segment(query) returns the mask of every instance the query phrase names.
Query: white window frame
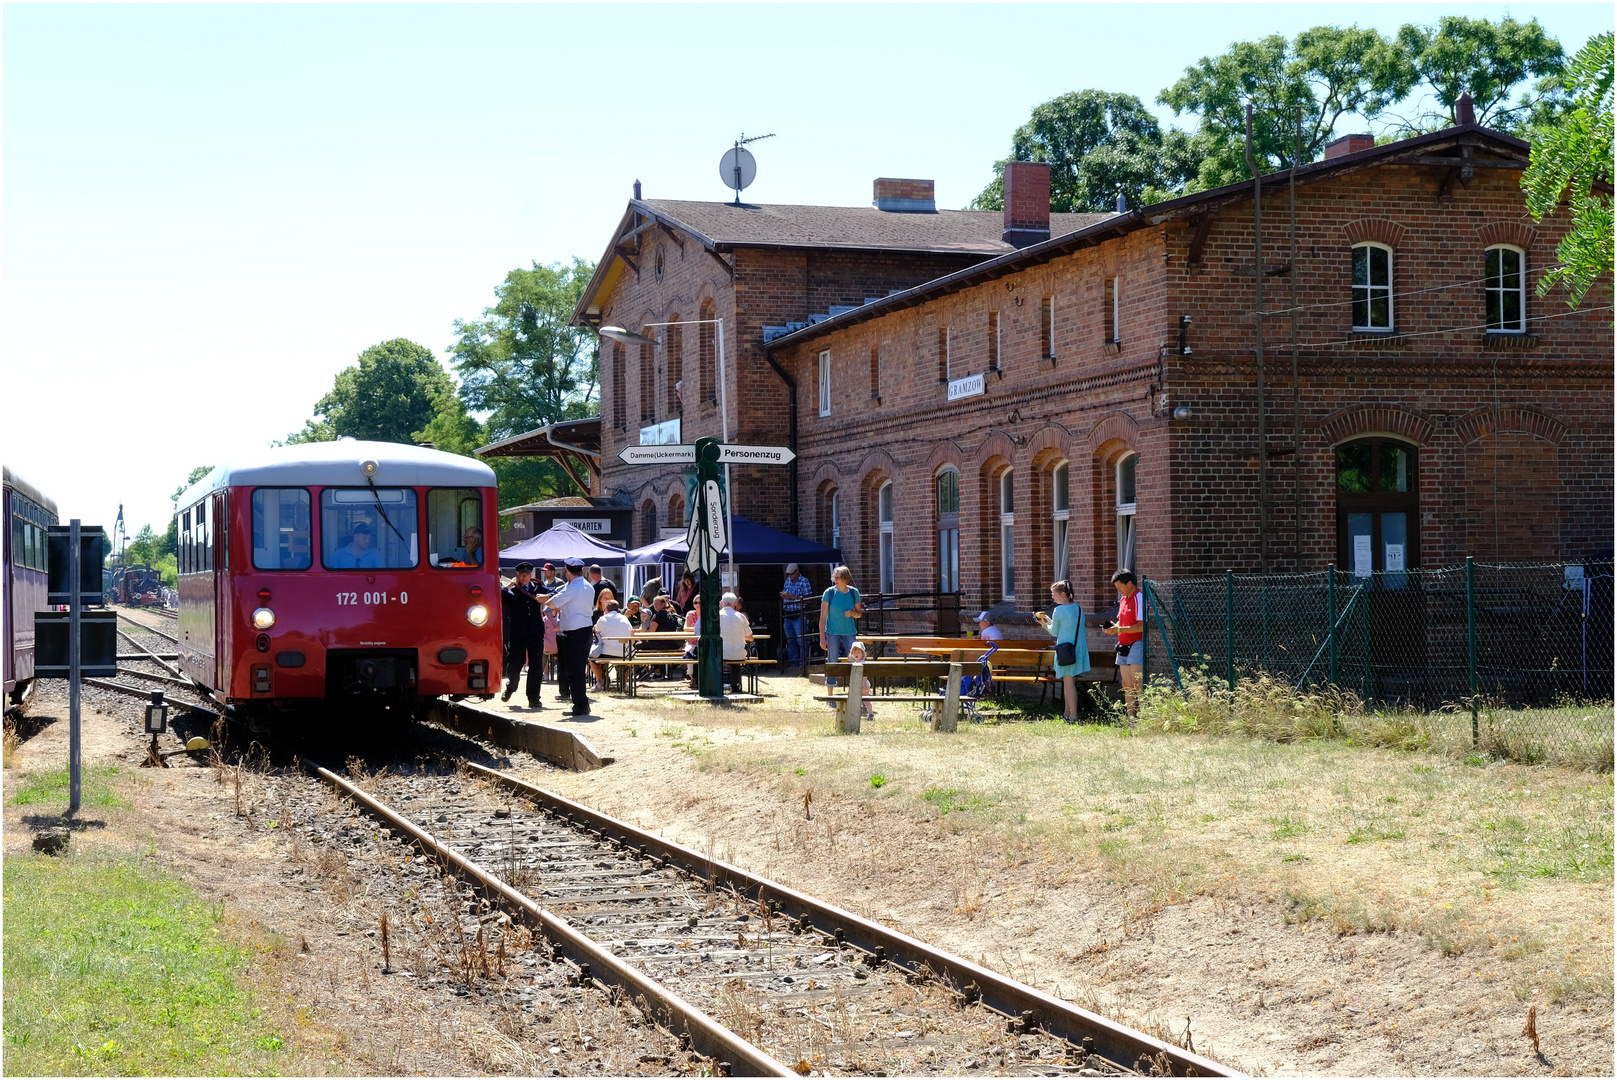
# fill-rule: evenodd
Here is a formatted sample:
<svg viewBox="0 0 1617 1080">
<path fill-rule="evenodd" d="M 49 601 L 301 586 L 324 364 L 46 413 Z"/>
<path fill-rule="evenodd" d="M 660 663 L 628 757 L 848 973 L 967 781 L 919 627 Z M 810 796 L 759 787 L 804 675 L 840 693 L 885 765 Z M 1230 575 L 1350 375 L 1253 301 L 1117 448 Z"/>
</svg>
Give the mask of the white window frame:
<svg viewBox="0 0 1617 1080">
<path fill-rule="evenodd" d="M 818 363 L 819 413 L 821 417 L 829 416 L 831 411 L 831 388 L 830 379 L 831 357 L 830 350 L 824 350 L 819 353 Z"/>
<path fill-rule="evenodd" d="M 829 497 L 830 532 L 831 546 L 840 551 L 840 530 L 839 491 L 833 490 Z"/>
<path fill-rule="evenodd" d="M 1117 531 L 1117 569 L 1134 571 L 1137 560 L 1137 495 L 1139 454 L 1131 452 L 1119 458 L 1115 467 Z M 1134 499 L 1124 502 L 1124 470 L 1127 465 L 1133 474 Z"/>
<path fill-rule="evenodd" d="M 998 478 L 1000 510 L 999 518 L 1001 557 L 1001 578 L 1002 600 L 1014 600 L 1016 595 L 1015 588 L 1016 569 L 1014 545 L 1015 538 L 1014 489 L 1014 469 L 1005 469 Z"/>
<path fill-rule="evenodd" d="M 1054 575 L 1056 580 L 1066 580 L 1070 570 L 1070 465 L 1069 461 L 1061 461 L 1051 471 L 1051 500 L 1053 523 L 1052 535 L 1054 542 Z"/>
<path fill-rule="evenodd" d="M 1384 294 L 1387 302 L 1387 323 L 1384 327 L 1372 324 L 1360 325 L 1354 315 L 1352 330 L 1364 332 L 1391 332 L 1396 325 L 1393 286 L 1395 275 L 1394 248 L 1378 242 L 1366 241 L 1353 245 L 1353 257 L 1354 262 L 1360 249 L 1385 251 L 1387 261 L 1387 279 L 1385 285 L 1373 284 L 1373 267 L 1367 260 L 1367 284 L 1361 286 L 1353 282 L 1351 262 L 1349 279 L 1351 299 L 1350 314 L 1356 306 L 1362 289 L 1366 303 L 1367 319 L 1374 319 L 1370 312 L 1375 298 L 1380 294 Z"/>
<path fill-rule="evenodd" d="M 1484 320 L 1487 321 L 1487 299 L 1489 294 L 1496 293 L 1501 296 L 1501 312 L 1503 312 L 1503 296 L 1514 293 L 1517 297 L 1519 317 L 1517 326 L 1502 326 L 1486 325 L 1486 332 L 1492 334 L 1527 334 L 1527 252 L 1518 246 L 1509 244 L 1498 244 L 1487 247 L 1484 253 Z M 1512 252 L 1518 256 L 1519 262 L 1517 277 L 1518 285 L 1514 288 L 1492 285 L 1493 279 L 1488 276 L 1486 266 L 1488 253 L 1495 251 Z M 1501 267 L 1500 281 L 1505 276 Z"/>
<path fill-rule="evenodd" d="M 1108 343 L 1115 344 L 1121 343 L 1121 309 L 1120 305 L 1121 287 L 1121 275 L 1114 275 L 1110 278 L 1111 286 L 1111 319 L 1112 333 Z"/>
<path fill-rule="evenodd" d="M 877 494 L 877 510 L 879 541 L 879 591 L 884 594 L 895 592 L 896 555 L 894 529 L 894 493 L 892 481 L 882 483 Z"/>
</svg>

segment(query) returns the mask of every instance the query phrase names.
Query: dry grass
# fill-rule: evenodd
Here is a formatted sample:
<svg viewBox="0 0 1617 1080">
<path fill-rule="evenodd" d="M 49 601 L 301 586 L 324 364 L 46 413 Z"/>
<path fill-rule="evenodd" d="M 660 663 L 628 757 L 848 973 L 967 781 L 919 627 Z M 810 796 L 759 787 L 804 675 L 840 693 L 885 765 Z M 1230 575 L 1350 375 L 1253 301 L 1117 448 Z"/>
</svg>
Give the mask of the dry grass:
<svg viewBox="0 0 1617 1080">
<path fill-rule="evenodd" d="M 981 857 L 956 859 L 939 885 L 954 911 L 970 915 L 985 905 L 985 881 L 1007 867 L 1030 866 L 1035 888 L 1098 872 L 1147 909 L 1201 893 L 1237 892 L 1282 906 L 1292 921 L 1319 919 L 1345 934 L 1395 928 L 1420 933 L 1433 949 L 1510 960 L 1541 995 L 1611 993 L 1613 794 L 1611 772 L 1511 761 L 1470 749 L 1470 718 L 1354 712 L 1351 699 L 1295 699 L 1273 687 L 1259 686 L 1232 712 L 1210 695 L 1170 709 L 1156 700 L 1136 728 L 1049 722 L 963 724 L 954 736 L 926 732 L 912 707 L 877 705 L 879 719 L 856 738 L 833 734 L 829 711 L 801 696 L 770 708 L 703 710 L 667 703 L 648 706 L 648 727 L 665 718 L 708 736 L 666 730 L 681 743 L 700 743 L 699 771 L 748 773 L 779 788 L 786 808 L 772 824 L 777 848 L 837 850 L 838 826 L 830 816 L 805 821 L 801 798 L 812 790 L 816 811 L 829 800 L 890 819 L 896 844 L 925 832 L 966 841 Z M 1464 720 L 1464 747 L 1448 748 L 1439 737 L 1444 724 Z"/>
</svg>

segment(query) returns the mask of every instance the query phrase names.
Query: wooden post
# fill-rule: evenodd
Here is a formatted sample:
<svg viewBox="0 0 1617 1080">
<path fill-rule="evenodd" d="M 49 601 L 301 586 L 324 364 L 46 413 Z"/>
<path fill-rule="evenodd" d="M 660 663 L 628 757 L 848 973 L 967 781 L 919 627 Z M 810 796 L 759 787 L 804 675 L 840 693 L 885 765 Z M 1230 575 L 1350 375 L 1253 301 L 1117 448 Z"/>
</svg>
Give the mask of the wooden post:
<svg viewBox="0 0 1617 1080">
<path fill-rule="evenodd" d="M 960 686 L 962 675 L 962 664 L 958 662 L 950 662 L 943 704 L 935 726 L 935 730 L 945 732 L 953 732 L 957 731 Z"/>
<path fill-rule="evenodd" d="M 863 708 L 862 690 L 863 686 L 863 662 L 851 663 L 847 693 L 840 705 L 840 729 L 844 734 L 859 734 Z"/>
</svg>

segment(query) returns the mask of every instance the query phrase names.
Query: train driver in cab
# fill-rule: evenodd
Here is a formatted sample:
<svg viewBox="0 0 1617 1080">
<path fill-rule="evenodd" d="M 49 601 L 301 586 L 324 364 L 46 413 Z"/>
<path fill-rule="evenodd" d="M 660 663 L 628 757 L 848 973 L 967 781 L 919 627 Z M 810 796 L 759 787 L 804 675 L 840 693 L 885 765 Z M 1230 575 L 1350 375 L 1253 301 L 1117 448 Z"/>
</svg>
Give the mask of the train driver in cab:
<svg viewBox="0 0 1617 1080">
<path fill-rule="evenodd" d="M 372 547 L 373 536 L 371 527 L 362 521 L 354 525 L 350 542 L 332 553 L 328 565 L 334 569 L 355 569 L 380 567 L 382 562 L 381 553 Z"/>
<path fill-rule="evenodd" d="M 464 532 L 462 546 L 455 549 L 448 559 L 440 560 L 440 564 L 458 567 L 479 567 L 482 561 L 482 536 L 479 526 L 468 526 Z"/>
</svg>

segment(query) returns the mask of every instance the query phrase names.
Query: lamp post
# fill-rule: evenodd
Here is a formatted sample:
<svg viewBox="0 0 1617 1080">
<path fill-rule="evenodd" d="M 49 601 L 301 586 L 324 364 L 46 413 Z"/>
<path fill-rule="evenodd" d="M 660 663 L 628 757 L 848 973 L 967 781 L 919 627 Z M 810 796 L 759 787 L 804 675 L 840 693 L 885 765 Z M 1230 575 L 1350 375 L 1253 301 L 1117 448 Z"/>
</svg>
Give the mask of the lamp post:
<svg viewBox="0 0 1617 1080">
<path fill-rule="evenodd" d="M 699 650 L 699 660 L 705 656 L 708 662 L 698 664 L 699 692 L 705 696 L 723 697 L 722 657 L 717 634 L 720 590 L 711 583 L 710 575 L 704 574 L 701 592 L 704 621 Z M 722 441 L 729 441 L 724 323 L 722 318 L 707 320 L 684 320 L 647 323 L 643 327 L 716 325 L 716 351 Z M 734 588 L 737 581 L 734 566 L 733 499 L 729 462 L 724 467 L 726 549 L 726 565 Z M 608 325 L 598 328 L 600 336 L 625 344 L 658 344 L 655 340 L 622 327 Z M 699 475 L 704 465 L 698 460 Z"/>
</svg>

